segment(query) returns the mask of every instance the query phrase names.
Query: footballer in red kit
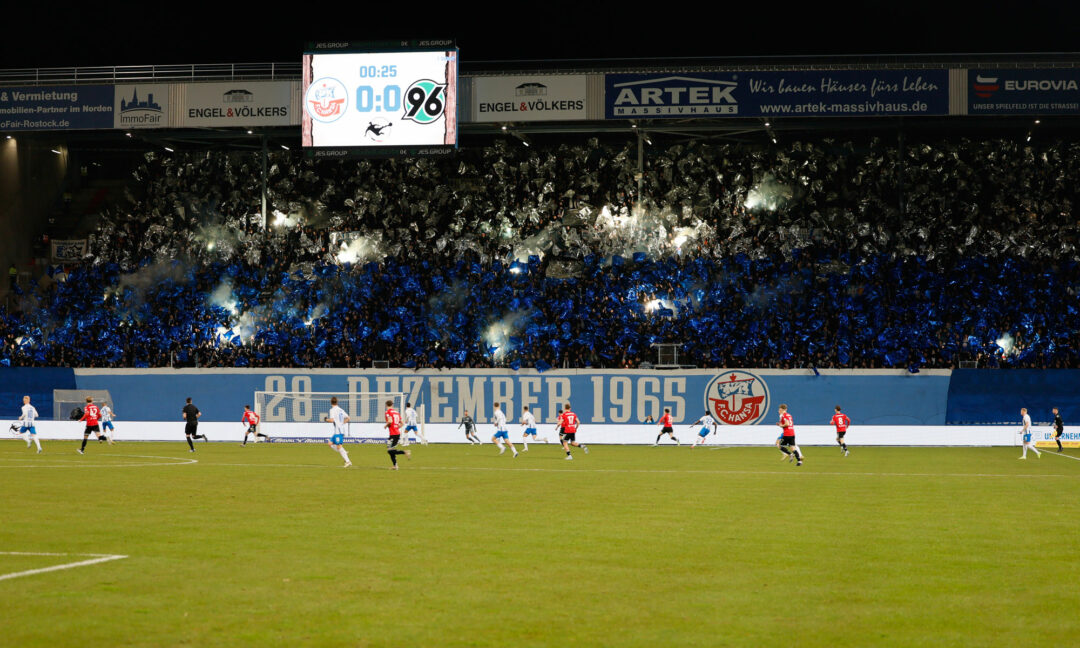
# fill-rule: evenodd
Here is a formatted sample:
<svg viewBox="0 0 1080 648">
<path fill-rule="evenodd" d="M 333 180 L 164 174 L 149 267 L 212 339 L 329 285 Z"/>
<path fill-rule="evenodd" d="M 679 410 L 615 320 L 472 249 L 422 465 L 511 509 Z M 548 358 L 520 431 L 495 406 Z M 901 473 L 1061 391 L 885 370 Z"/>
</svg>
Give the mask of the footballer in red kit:
<svg viewBox="0 0 1080 648">
<path fill-rule="evenodd" d="M 782 428 L 782 434 L 780 440 L 779 448 L 784 454 L 788 456 L 789 462 L 793 457 L 797 466 L 801 466 L 803 462 L 803 457 L 799 448 L 795 440 L 795 432 L 792 415 L 788 412 L 787 404 L 780 404 L 779 409 L 780 421 L 776 424 Z"/>
<path fill-rule="evenodd" d="M 389 431 L 388 446 L 388 453 L 392 462 L 392 470 L 398 470 L 397 455 L 403 454 L 407 457 L 411 456 L 409 450 L 400 450 L 396 448 L 400 440 L 401 434 L 401 415 L 393 406 L 393 400 L 388 400 L 385 402 L 386 408 L 384 415 L 385 427 Z"/>
<path fill-rule="evenodd" d="M 661 439 L 665 433 L 678 445 L 680 445 L 679 440 L 675 437 L 673 429 L 673 420 L 670 412 L 670 408 L 665 408 L 663 416 L 660 417 L 659 423 L 661 430 L 656 439 L 653 445 L 657 447 Z"/>
<path fill-rule="evenodd" d="M 86 405 L 83 409 L 83 414 L 79 421 L 85 421 L 86 425 L 81 446 L 77 451 L 80 454 L 84 454 L 85 449 L 88 438 L 91 433 L 97 434 L 98 443 L 107 440 L 110 445 L 114 442 L 104 436 L 101 431 L 99 426 L 100 412 L 98 406 L 93 403 L 92 397 L 86 397 Z"/>
<path fill-rule="evenodd" d="M 259 432 L 258 427 L 260 420 L 260 416 L 252 410 L 250 405 L 244 405 L 245 410 L 241 422 L 248 426 L 244 436 L 244 439 L 241 445 L 245 447 L 249 435 L 256 434 L 256 444 L 260 438 L 269 440 L 269 436 Z"/>
<path fill-rule="evenodd" d="M 848 457 L 849 453 L 845 439 L 846 432 L 850 423 L 850 418 L 841 412 L 841 408 L 838 404 L 835 408 L 835 413 L 830 422 L 835 426 L 837 434 L 837 442 L 840 446 L 843 455 Z"/>
<path fill-rule="evenodd" d="M 576 441 L 576 435 L 580 422 L 576 414 L 572 411 L 569 403 L 564 404 L 564 411 L 560 414 L 557 427 L 560 431 L 560 439 L 565 452 L 567 461 L 573 459 L 569 446 L 580 447 L 587 454 L 589 453 L 587 446 Z"/>
</svg>

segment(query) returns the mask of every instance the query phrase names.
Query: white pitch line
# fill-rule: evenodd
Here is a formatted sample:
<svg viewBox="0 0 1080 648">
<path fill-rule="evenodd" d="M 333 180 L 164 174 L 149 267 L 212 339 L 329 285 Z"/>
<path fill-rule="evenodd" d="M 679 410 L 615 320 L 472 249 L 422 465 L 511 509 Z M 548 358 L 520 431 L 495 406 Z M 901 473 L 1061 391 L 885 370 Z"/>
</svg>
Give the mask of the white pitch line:
<svg viewBox="0 0 1080 648">
<path fill-rule="evenodd" d="M 1074 460 L 1080 461 L 1080 458 L 1069 455 L 1062 453 L 1051 452 L 1048 450 L 1044 453 L 1054 456 L 1058 456 Z"/>
<path fill-rule="evenodd" d="M 1043 478 L 1080 478 L 1080 474 L 1075 475 L 1057 474 L 999 474 L 977 473 L 927 473 L 855 472 L 827 472 L 798 470 L 794 468 L 785 471 L 717 470 L 706 470 L 690 469 L 682 470 L 636 469 L 566 468 L 486 467 L 424 466 L 403 464 L 405 470 L 481 471 L 584 473 L 631 473 L 654 474 L 683 474 L 767 475 L 802 474 L 812 475 L 841 476 L 923 477 L 970 477 L 1038 479 Z M 332 469 L 336 471 L 342 470 L 342 465 L 284 464 L 218 463 L 203 463 L 207 467 L 221 466 L 238 467 L 309 468 Z M 381 468 L 378 466 L 353 466 L 359 469 Z"/>
<path fill-rule="evenodd" d="M 90 464 L 80 463 L 74 458 L 68 463 L 14 465 L 3 465 L 4 458 L 0 458 L 0 470 L 7 469 L 68 468 L 111 468 L 144 467 L 187 465 L 198 463 L 198 459 L 178 457 L 134 455 L 100 454 L 101 457 L 130 457 L 144 459 L 157 459 L 168 460 L 170 463 L 154 462 L 122 463 L 110 464 Z"/>
<path fill-rule="evenodd" d="M 90 554 L 66 554 L 46 553 L 24 552 L 0 552 L 3 555 L 38 556 L 94 556 L 94 558 L 87 560 L 61 564 L 48 567 L 0 575 L 0 580 L 4 580 L 44 573 L 69 569 L 97 564 L 105 562 L 123 559 L 129 557 L 124 555 Z"/>
</svg>

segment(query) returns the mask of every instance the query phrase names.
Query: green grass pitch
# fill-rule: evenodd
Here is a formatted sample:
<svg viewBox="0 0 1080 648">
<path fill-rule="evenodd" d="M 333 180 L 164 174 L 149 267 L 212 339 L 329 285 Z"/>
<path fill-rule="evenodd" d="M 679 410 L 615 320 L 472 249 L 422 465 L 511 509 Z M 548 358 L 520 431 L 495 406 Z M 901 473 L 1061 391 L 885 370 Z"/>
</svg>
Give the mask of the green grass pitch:
<svg viewBox="0 0 1080 648">
<path fill-rule="evenodd" d="M 804 467 L 782 462 L 776 448 L 596 447 L 569 463 L 555 445 L 537 445 L 516 460 L 491 446 L 413 446 L 413 457 L 395 474 L 381 445 L 350 446 L 354 468 L 342 469 L 340 457 L 323 445 L 201 443 L 191 455 L 183 443 L 89 444 L 86 456 L 75 455 L 75 442 L 45 442 L 45 455 L 32 454 L 18 440 L 0 443 L 0 596 L 0 645 L 9 646 L 681 646 L 1065 646 L 1080 638 L 1080 461 L 1061 455 L 1018 461 L 1019 448 L 861 448 L 844 459 L 835 448 L 811 447 Z M 9 578 L 1 576 L 84 560 L 83 554 L 124 554 L 124 559 Z M 65 556 L 26 556 L 12 552 L 58 553 Z"/>
</svg>

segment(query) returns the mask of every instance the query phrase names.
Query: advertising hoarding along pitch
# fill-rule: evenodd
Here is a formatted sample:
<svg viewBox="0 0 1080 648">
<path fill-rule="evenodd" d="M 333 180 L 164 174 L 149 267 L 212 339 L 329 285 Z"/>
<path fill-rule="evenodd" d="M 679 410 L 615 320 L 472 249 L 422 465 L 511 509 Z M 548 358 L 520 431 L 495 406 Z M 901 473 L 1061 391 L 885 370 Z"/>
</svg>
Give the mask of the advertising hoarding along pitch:
<svg viewBox="0 0 1080 648">
<path fill-rule="evenodd" d="M 948 115 L 948 70 L 832 70 L 828 71 L 745 71 L 718 73 L 610 74 L 605 76 L 605 115 L 607 119 L 730 117 Z"/>
</svg>

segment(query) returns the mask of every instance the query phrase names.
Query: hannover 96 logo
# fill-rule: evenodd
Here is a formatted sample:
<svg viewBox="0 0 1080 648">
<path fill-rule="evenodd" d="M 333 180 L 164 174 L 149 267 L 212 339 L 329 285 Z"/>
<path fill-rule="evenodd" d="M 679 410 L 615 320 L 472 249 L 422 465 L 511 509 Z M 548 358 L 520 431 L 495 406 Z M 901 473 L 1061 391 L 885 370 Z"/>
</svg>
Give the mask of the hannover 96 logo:
<svg viewBox="0 0 1080 648">
<path fill-rule="evenodd" d="M 720 423 L 732 425 L 757 424 L 767 414 L 769 402 L 769 390 L 763 379 L 746 371 L 732 370 L 714 378 L 709 384 L 705 392 L 705 406 L 707 411 L 718 419 Z"/>
</svg>

